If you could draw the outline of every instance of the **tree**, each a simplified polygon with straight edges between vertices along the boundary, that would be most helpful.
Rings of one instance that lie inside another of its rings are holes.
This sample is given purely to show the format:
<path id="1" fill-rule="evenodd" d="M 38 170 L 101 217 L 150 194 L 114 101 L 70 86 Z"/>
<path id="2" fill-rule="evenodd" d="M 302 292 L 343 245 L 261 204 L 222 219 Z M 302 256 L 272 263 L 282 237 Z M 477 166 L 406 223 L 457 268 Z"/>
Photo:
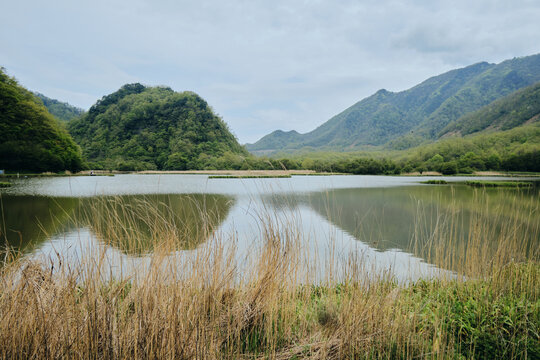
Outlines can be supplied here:
<path id="1" fill-rule="evenodd" d="M 440 171 L 441 169 L 442 163 L 444 162 L 444 158 L 439 154 L 435 154 L 432 158 L 427 161 L 426 165 L 428 169 L 429 170 L 436 171 Z"/>
<path id="2" fill-rule="evenodd" d="M 0 67 L 0 134 L 1 138 L 0 149 L 0 169 L 13 170 L 42 171 L 59 171 L 63 170 L 78 171 L 85 167 L 81 154 L 81 150 L 59 122 L 47 111 L 42 102 L 26 89 L 19 85 L 15 79 L 10 77 Z"/>

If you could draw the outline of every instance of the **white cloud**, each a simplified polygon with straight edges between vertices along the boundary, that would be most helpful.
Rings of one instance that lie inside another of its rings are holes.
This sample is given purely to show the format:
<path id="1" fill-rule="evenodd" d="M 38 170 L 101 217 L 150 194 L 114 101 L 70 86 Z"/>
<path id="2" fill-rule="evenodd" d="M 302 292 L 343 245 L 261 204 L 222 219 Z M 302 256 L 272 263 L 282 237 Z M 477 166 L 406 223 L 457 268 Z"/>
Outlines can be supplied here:
<path id="1" fill-rule="evenodd" d="M 540 32 L 540 5 L 535 1 L 392 1 L 261 1 L 156 1 L 144 0 L 122 1 L 68 1 L 43 2 L 35 0 L 5 3 L 0 16 L 0 63 L 27 88 L 87 108 L 100 97 L 117 89 L 124 83 L 138 81 L 150 85 L 167 85 L 178 91 L 191 90 L 202 95 L 224 119 L 243 142 L 252 142 L 276 128 L 309 131 L 344 109 L 380 88 L 396 91 L 408 88 L 430 76 L 478 61 L 498 62 L 508 58 L 540 52 L 537 36 Z"/>

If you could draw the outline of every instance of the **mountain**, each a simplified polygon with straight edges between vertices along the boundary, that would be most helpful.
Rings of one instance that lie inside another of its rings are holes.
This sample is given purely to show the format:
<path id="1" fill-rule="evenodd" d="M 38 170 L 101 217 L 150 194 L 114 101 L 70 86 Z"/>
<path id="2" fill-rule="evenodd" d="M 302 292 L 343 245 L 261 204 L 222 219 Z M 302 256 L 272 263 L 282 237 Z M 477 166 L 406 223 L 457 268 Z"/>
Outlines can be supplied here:
<path id="1" fill-rule="evenodd" d="M 84 167 L 80 149 L 60 123 L 47 111 L 42 102 L 29 91 L 19 85 L 15 79 L 8 76 L 3 68 L 0 69 L 0 169 L 24 171 L 58 171 L 65 170 L 78 171 Z"/>
<path id="2" fill-rule="evenodd" d="M 124 170 L 175 169 L 179 170 L 216 167 L 220 158 L 236 154 L 247 155 L 247 151 L 240 145 L 223 120 L 216 116 L 206 102 L 196 94 L 191 92 L 176 92 L 167 87 L 147 87 L 140 84 L 127 84 L 113 94 L 105 96 L 90 108 L 88 112 L 68 123 L 69 131 L 82 148 L 84 154 L 92 167 Z"/>
<path id="3" fill-rule="evenodd" d="M 266 149 L 271 150 L 283 148 L 296 141 L 301 137 L 301 134 L 294 130 L 287 132 L 281 130 L 277 130 L 260 139 L 256 144 L 257 148 L 253 148 L 254 152 L 258 152 L 256 151 L 259 150 L 259 154 L 263 155 Z"/>
<path id="4" fill-rule="evenodd" d="M 61 102 L 55 99 L 52 99 L 38 92 L 34 92 L 34 95 L 38 97 L 43 103 L 50 113 L 60 120 L 66 122 L 71 120 L 83 114 L 84 110 L 80 108 L 71 105 L 65 102 Z"/>
<path id="5" fill-rule="evenodd" d="M 469 113 L 450 123 L 437 135 L 443 137 L 453 135 L 463 136 L 480 132 L 503 130 L 508 130 L 522 125 L 540 121 L 540 82 L 533 85 L 517 91 L 501 99 L 495 101 L 474 112 Z"/>
<path id="6" fill-rule="evenodd" d="M 446 126 L 466 114 L 474 111 L 520 89 L 540 81 L 540 54 L 505 61 L 499 64 L 479 63 L 464 68 L 453 70 L 438 76 L 433 77 L 410 89 L 399 92 L 391 92 L 383 89 L 355 104 L 329 120 L 314 130 L 305 134 L 294 134 L 284 143 L 282 134 L 275 132 L 264 137 L 254 144 L 245 145 L 251 152 L 262 151 L 269 152 L 278 150 L 293 151 L 301 149 L 347 151 L 368 149 L 374 146 L 385 146 L 394 149 L 402 149 L 412 147 L 427 141 L 436 140 Z"/>

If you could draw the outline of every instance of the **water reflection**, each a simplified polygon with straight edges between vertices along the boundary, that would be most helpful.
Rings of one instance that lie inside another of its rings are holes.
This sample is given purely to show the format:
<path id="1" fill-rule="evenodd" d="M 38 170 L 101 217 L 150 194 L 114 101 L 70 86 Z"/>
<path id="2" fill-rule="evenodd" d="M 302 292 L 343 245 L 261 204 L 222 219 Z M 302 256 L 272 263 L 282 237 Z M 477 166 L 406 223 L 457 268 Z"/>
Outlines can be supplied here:
<path id="1" fill-rule="evenodd" d="M 103 241 L 129 255 L 141 255 L 154 251 L 157 244 L 162 247 L 167 246 L 167 251 L 194 249 L 203 242 L 218 228 L 229 212 L 234 203 L 233 198 L 223 195 L 190 194 L 190 195 L 141 195 L 88 198 L 81 200 L 81 222 L 86 225 Z"/>
<path id="2" fill-rule="evenodd" d="M 4 248 L 9 247 L 15 250 L 29 251 L 38 246 L 50 237 L 56 235 L 59 231 L 63 231 L 77 208 L 79 203 L 78 198 L 67 198 L 61 197 L 53 198 L 42 196 L 15 196 L 5 195 L 0 198 L 1 207 L 0 232 L 0 240 Z"/>
<path id="3" fill-rule="evenodd" d="M 508 226 L 514 227 L 530 253 L 539 242 L 538 199 L 538 192 L 534 190 L 500 189 L 477 189 L 462 185 L 454 186 L 411 186 L 407 187 L 339 189 L 323 192 L 317 192 L 293 197 L 276 195 L 267 197 L 266 201 L 277 209 L 294 208 L 300 205 L 307 206 L 334 225 L 361 241 L 380 251 L 397 249 L 409 252 L 431 262 L 434 240 L 434 236 L 446 237 L 453 242 L 451 252 L 459 248 L 466 248 L 466 243 L 479 224 L 490 230 L 483 235 L 487 246 L 496 241 L 496 237 Z"/>
<path id="4" fill-rule="evenodd" d="M 163 176 L 126 175 L 113 177 L 68 179 L 60 178 L 22 180 L 2 196 L 3 219 L 0 223 L 0 238 L 6 244 L 28 252 L 38 248 L 55 255 L 58 248 L 67 249 L 77 242 L 86 245 L 87 236 L 92 238 L 91 244 L 105 247 L 131 260 L 145 261 L 142 255 L 161 250 L 168 252 L 183 249 L 201 249 L 212 242 L 208 240 L 217 229 L 237 247 L 239 263 L 252 251 L 254 242 L 263 242 L 264 221 L 274 221 L 279 233 L 298 236 L 314 258 L 319 258 L 319 263 L 326 262 L 324 256 L 341 253 L 343 258 L 361 251 L 371 262 L 407 273 L 411 261 L 421 263 L 425 261 L 446 269 L 454 268 L 432 258 L 434 235 L 452 237 L 445 251 L 461 256 L 471 229 L 482 232 L 487 247 L 501 233 L 515 228 L 515 237 L 535 251 L 539 251 L 539 190 L 497 189 L 475 189 L 463 185 L 441 186 L 413 184 L 410 178 L 348 176 L 340 177 L 300 177 L 289 179 L 212 179 L 199 175 Z M 329 250 L 328 239 L 336 249 Z M 475 223 L 481 224 L 482 228 L 473 228 Z M 77 256 L 87 251 L 81 248 Z M 51 243 L 43 244 L 46 239 L 51 239 Z"/>
<path id="5" fill-rule="evenodd" d="M 37 248 L 46 240 L 63 233 L 87 227 L 104 242 L 130 255 L 138 255 L 151 252 L 155 244 L 167 242 L 174 249 L 193 249 L 206 240 L 226 217 L 234 203 L 232 196 L 192 194 L 188 195 L 136 195 L 109 197 L 71 198 L 36 196 L 2 196 L 1 201 L 3 211 L 0 223 L 0 238 L 5 246 L 28 253 Z"/>

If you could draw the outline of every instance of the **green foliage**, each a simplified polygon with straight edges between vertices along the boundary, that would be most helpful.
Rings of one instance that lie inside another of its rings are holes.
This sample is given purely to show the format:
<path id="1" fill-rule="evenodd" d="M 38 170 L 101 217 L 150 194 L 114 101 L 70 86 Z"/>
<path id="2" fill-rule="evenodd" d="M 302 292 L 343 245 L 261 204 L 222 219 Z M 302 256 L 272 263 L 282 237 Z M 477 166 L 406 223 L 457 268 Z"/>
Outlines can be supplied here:
<path id="1" fill-rule="evenodd" d="M 477 111 L 467 114 L 446 126 L 441 132 L 439 136 L 452 133 L 458 133 L 462 135 L 466 135 L 485 130 L 507 130 L 522 125 L 526 122 L 540 121 L 540 82 L 509 95 L 486 106 Z"/>
<path id="2" fill-rule="evenodd" d="M 34 171 L 38 172 L 47 171 L 57 172 L 63 170 L 80 171 L 84 166 L 80 149 L 66 131 L 33 94 L 19 85 L 16 80 L 5 74 L 4 69 L 0 67 L 0 138 L 0 169 Z"/>
<path id="3" fill-rule="evenodd" d="M 457 282 L 444 284 L 436 282 L 420 281 L 405 291 L 404 296 L 419 306 L 421 310 L 417 327 L 419 332 L 431 332 L 436 333 L 442 331 L 451 337 L 447 341 L 454 344 L 454 351 L 466 358 L 489 359 L 516 358 L 537 358 L 540 354 L 540 347 L 538 341 L 538 322 L 540 311 L 540 302 L 534 300 L 537 294 L 528 294 L 524 291 L 499 291 L 493 284 L 491 279 L 487 281 L 462 283 Z M 531 272 L 537 276 L 537 269 Z M 436 329 L 434 323 L 441 328 Z"/>
<path id="4" fill-rule="evenodd" d="M 43 94 L 35 92 L 34 94 L 41 100 L 50 113 L 58 119 L 62 121 L 67 122 L 83 114 L 84 110 L 73 106 L 67 103 L 58 101 L 59 100 L 49 98 Z"/>
<path id="5" fill-rule="evenodd" d="M 241 167 L 248 154 L 238 143 L 224 122 L 214 114 L 206 102 L 197 95 L 191 92 L 178 93 L 166 87 L 146 87 L 140 84 L 127 84 L 116 92 L 102 98 L 83 116 L 69 123 L 69 129 L 74 138 L 79 142 L 87 159 L 98 168 L 118 169 L 126 171 L 154 169 L 168 169 L 175 170 Z"/>
<path id="6" fill-rule="evenodd" d="M 458 161 L 459 167 L 463 169 L 464 168 L 473 168 L 479 170 L 484 170 L 485 168 L 485 163 L 482 158 L 478 155 L 471 151 L 460 157 Z"/>
<path id="7" fill-rule="evenodd" d="M 442 164 L 440 168 L 440 172 L 444 175 L 453 175 L 458 173 L 458 167 L 455 161 L 450 161 Z"/>
<path id="8" fill-rule="evenodd" d="M 510 130 L 490 133 L 480 133 L 476 135 L 462 138 L 449 138 L 430 144 L 411 149 L 394 155 L 400 165 L 416 168 L 423 166 L 430 170 L 441 171 L 443 163 L 441 158 L 446 162 L 455 162 L 458 173 L 470 173 L 474 171 L 488 170 L 521 171 L 536 172 L 540 171 L 540 125 L 537 123 L 519 127 Z"/>
<path id="9" fill-rule="evenodd" d="M 513 181 L 509 182 L 495 181 L 492 182 L 488 181 L 466 181 L 465 184 L 474 187 L 529 187 L 533 186 L 533 183 L 529 182 L 523 182 Z"/>
<path id="10" fill-rule="evenodd" d="M 307 169 L 319 172 L 332 172 L 362 174 L 392 174 L 433 171 L 439 172 L 445 175 L 466 174 L 484 170 L 497 171 L 515 171 L 540 172 L 540 123 L 533 124 L 517 127 L 511 130 L 477 134 L 463 138 L 448 138 L 414 148 L 400 151 L 331 152 L 304 153 L 287 158 L 274 159 L 268 158 L 246 159 L 244 165 L 249 169 Z"/>
<path id="11" fill-rule="evenodd" d="M 444 163 L 444 159 L 441 155 L 437 153 L 430 159 L 426 162 L 426 167 L 427 165 L 428 170 L 435 171 L 440 171 L 443 163 Z"/>
<path id="12" fill-rule="evenodd" d="M 429 180 L 421 182 L 423 184 L 431 184 L 440 185 L 444 185 L 448 184 L 448 182 L 444 180 Z"/>
<path id="13" fill-rule="evenodd" d="M 351 158 L 334 161 L 314 161 L 310 163 L 310 167 L 305 169 L 321 172 L 330 172 L 345 173 L 365 175 L 370 175 L 385 174 L 389 175 L 394 174 L 399 174 L 400 170 L 398 166 L 394 161 L 387 159 L 379 159 L 359 157 L 349 157 Z"/>

